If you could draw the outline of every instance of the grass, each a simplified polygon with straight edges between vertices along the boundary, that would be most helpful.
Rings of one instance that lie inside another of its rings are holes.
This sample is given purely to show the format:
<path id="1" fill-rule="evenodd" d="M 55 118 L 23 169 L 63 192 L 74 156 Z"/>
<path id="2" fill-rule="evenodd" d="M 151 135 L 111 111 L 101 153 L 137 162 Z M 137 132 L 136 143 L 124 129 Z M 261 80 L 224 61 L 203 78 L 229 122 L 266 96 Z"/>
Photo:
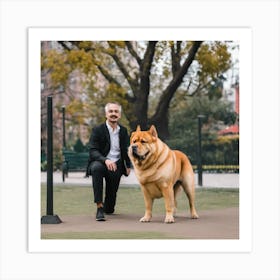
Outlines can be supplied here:
<path id="1" fill-rule="evenodd" d="M 96 207 L 93 202 L 93 192 L 91 187 L 83 186 L 84 187 L 70 186 L 54 186 L 54 210 L 61 215 L 86 215 L 94 213 Z M 196 190 L 196 208 L 199 210 L 204 210 L 219 209 L 231 207 L 239 207 L 239 189 L 223 188 L 201 188 Z M 144 205 L 144 201 L 142 193 L 139 186 L 125 187 L 121 186 L 118 192 L 116 211 L 126 214 L 136 214 L 143 213 Z M 189 209 L 188 202 L 184 193 L 182 191 L 178 198 L 178 211 L 182 210 Z M 45 216 L 46 208 L 46 185 L 42 184 L 41 191 L 41 214 Z M 153 213 L 159 214 L 164 212 L 164 203 L 163 199 L 156 199 L 154 203 Z"/>
<path id="2" fill-rule="evenodd" d="M 140 232 L 136 231 L 132 232 L 124 231 L 115 231 L 113 232 L 75 232 L 53 233 L 42 233 L 41 238 L 44 239 L 166 239 L 170 238 L 170 236 L 164 233 L 158 232 Z"/>

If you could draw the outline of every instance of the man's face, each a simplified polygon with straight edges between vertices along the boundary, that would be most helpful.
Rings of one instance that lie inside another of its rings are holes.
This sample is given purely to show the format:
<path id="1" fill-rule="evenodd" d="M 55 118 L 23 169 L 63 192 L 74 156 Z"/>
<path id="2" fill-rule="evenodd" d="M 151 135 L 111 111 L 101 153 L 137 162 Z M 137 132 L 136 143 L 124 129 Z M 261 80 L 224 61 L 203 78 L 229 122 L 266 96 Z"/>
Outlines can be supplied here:
<path id="1" fill-rule="evenodd" d="M 111 123 L 116 123 L 120 119 L 121 115 L 120 109 L 118 105 L 116 104 L 109 104 L 108 108 L 106 112 L 106 116 L 107 120 Z"/>

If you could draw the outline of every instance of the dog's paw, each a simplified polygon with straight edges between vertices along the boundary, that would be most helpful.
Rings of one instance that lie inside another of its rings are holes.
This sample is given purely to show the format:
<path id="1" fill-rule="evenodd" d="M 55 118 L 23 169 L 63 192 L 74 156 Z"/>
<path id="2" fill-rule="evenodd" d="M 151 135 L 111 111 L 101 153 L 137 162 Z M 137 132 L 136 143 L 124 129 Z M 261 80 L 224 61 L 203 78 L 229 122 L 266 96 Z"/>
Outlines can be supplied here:
<path id="1" fill-rule="evenodd" d="M 143 217 L 138 221 L 143 222 L 150 222 L 151 221 L 151 217 L 143 216 L 145 217 Z"/>
<path id="2" fill-rule="evenodd" d="M 191 216 L 192 219 L 198 219 L 199 217 L 197 213 L 195 212 L 196 213 L 192 213 Z"/>
<path id="3" fill-rule="evenodd" d="M 173 216 L 171 215 L 166 215 L 165 220 L 164 222 L 167 223 L 174 223 L 175 221 Z"/>

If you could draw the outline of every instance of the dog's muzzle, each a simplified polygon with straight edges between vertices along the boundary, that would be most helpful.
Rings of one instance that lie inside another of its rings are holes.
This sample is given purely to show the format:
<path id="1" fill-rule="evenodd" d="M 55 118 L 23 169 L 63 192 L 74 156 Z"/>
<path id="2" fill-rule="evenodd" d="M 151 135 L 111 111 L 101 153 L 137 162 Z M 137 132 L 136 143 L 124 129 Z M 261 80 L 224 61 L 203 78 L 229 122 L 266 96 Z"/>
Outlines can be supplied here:
<path id="1" fill-rule="evenodd" d="M 143 155 L 139 155 L 137 151 L 138 149 L 137 145 L 134 145 L 131 147 L 133 156 L 140 161 L 141 161 L 145 160 L 147 156 L 149 153 L 149 151 L 148 151 Z"/>

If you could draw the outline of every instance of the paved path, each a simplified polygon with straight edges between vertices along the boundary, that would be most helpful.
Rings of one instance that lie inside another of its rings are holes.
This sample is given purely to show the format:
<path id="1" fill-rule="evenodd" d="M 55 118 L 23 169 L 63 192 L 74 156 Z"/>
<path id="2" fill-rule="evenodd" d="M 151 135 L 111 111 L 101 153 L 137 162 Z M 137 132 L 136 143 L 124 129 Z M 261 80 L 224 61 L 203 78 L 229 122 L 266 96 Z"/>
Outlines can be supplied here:
<path id="1" fill-rule="evenodd" d="M 215 174 L 203 173 L 203 187 L 214 187 L 239 188 L 239 174 Z M 62 181 L 62 177 L 61 172 L 53 172 L 53 180 L 54 184 L 58 185 L 62 184 L 63 185 L 67 184 L 70 185 L 87 185 L 91 186 L 91 178 L 85 178 L 84 173 L 78 172 L 69 172 L 68 178 L 66 178 L 64 184 Z M 139 184 L 137 180 L 133 171 L 133 169 L 131 173 L 128 177 L 122 176 L 121 181 L 121 185 L 135 185 Z M 41 172 L 41 182 L 46 182 L 47 175 L 46 172 Z M 197 174 L 195 174 L 196 186 L 197 184 Z"/>
<path id="2" fill-rule="evenodd" d="M 46 234 L 57 233 L 69 233 L 73 232 L 78 233 L 83 233 L 100 232 L 101 236 L 103 232 L 117 232 L 121 235 L 117 238 L 120 238 L 123 231 L 126 237 L 130 233 L 137 232 L 139 234 L 146 232 L 159 232 L 167 238 L 209 239 L 239 239 L 239 208 L 228 208 L 224 209 L 199 211 L 200 219 L 190 219 L 188 213 L 180 212 L 175 218 L 175 223 L 171 224 L 166 224 L 163 222 L 164 214 L 160 215 L 154 215 L 152 221 L 148 223 L 143 223 L 139 222 L 139 217 L 142 215 L 130 214 L 125 214 L 117 213 L 112 215 L 106 216 L 107 222 L 96 222 L 94 215 L 60 216 L 63 223 L 53 225 L 47 224 L 41 225 L 42 233 Z"/>

